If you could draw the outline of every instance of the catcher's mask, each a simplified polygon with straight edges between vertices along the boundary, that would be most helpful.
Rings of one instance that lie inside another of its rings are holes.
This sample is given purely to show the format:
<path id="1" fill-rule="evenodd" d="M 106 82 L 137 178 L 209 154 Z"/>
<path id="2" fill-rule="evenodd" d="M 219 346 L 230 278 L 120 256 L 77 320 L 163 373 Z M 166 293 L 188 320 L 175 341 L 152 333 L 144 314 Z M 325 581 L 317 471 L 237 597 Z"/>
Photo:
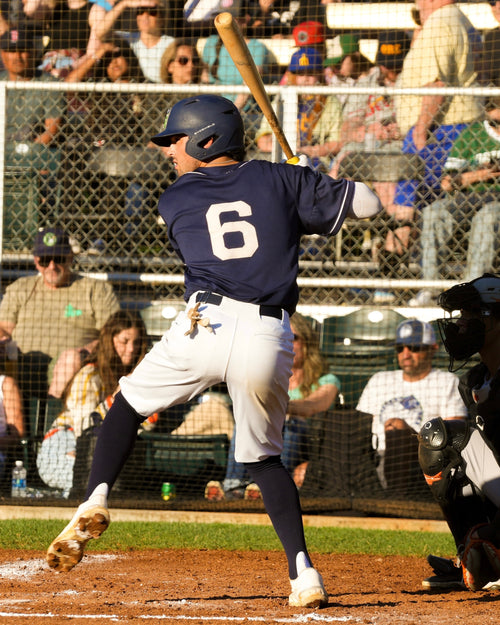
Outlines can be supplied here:
<path id="1" fill-rule="evenodd" d="M 484 345 L 486 334 L 485 318 L 492 316 L 500 318 L 500 276 L 492 274 L 486 274 L 470 282 L 457 285 L 442 293 L 438 299 L 438 305 L 451 314 L 455 311 L 466 311 L 471 313 L 475 316 L 466 319 L 461 316 L 459 324 L 456 318 L 446 318 L 437 320 L 438 327 L 444 346 L 450 357 L 449 371 L 456 371 L 465 365 L 472 356 L 481 350 Z M 462 362 L 454 369 L 454 360 Z"/>

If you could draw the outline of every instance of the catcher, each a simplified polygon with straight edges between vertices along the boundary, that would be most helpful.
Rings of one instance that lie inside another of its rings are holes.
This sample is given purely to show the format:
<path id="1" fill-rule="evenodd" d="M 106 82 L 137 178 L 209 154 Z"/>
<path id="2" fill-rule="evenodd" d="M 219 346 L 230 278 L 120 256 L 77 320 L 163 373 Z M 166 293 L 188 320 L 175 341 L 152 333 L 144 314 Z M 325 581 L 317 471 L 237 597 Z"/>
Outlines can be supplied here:
<path id="1" fill-rule="evenodd" d="M 435 499 L 439 503 L 456 543 L 457 555 L 455 561 L 428 555 L 428 561 L 436 574 L 422 581 L 425 589 L 468 589 L 472 591 L 500 588 L 500 541 L 500 275 L 485 274 L 475 280 L 455 286 L 439 295 L 438 304 L 447 312 L 460 311 L 460 316 L 437 320 L 444 345 L 450 357 L 450 371 L 455 371 L 465 365 L 475 353 L 479 354 L 480 362 L 461 377 L 459 389 L 470 414 L 469 421 L 445 421 L 440 418 L 433 419 L 425 423 L 419 434 L 419 462 Z M 455 360 L 459 366 L 454 368 Z"/>

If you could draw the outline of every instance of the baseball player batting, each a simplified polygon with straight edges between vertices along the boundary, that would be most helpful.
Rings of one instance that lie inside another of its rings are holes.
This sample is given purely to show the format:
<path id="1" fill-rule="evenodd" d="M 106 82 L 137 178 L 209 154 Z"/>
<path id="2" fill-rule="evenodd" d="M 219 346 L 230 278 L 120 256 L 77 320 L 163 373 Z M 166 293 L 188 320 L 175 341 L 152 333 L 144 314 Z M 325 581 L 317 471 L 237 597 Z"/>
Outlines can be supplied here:
<path id="1" fill-rule="evenodd" d="M 288 383 L 293 360 L 293 337 L 289 321 L 298 301 L 297 273 L 300 237 L 304 234 L 336 235 L 346 218 L 374 217 L 382 208 L 378 198 L 365 184 L 342 179 L 336 180 L 305 167 L 254 160 L 244 161 L 244 131 L 241 116 L 231 101 L 217 95 L 199 95 L 178 101 L 168 114 L 164 130 L 151 139 L 174 161 L 179 177 L 161 196 L 158 209 L 168 227 L 169 240 L 185 265 L 185 311 L 181 311 L 161 341 L 155 345 L 129 377 L 120 378 L 120 390 L 100 430 L 85 498 L 65 530 L 49 545 L 47 563 L 57 571 L 68 571 L 80 561 L 88 540 L 99 537 L 109 524 L 107 497 L 135 443 L 139 423 L 148 415 L 188 401 L 212 385 L 225 382 L 232 399 L 236 431 L 235 460 L 244 463 L 252 480 L 260 487 L 266 510 L 286 553 L 291 587 L 290 606 L 321 607 L 329 602 L 320 573 L 313 567 L 306 545 L 298 492 L 291 477 L 281 462 L 282 434 L 288 398 Z"/>

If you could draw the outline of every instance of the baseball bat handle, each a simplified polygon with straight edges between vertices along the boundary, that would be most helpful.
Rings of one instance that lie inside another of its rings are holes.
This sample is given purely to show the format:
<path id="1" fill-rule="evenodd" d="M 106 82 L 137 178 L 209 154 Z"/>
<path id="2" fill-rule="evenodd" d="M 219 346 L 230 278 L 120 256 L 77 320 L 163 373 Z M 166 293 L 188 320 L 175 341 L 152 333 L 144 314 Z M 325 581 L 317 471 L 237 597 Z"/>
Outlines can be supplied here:
<path id="1" fill-rule="evenodd" d="M 294 154 L 284 134 L 271 103 L 260 74 L 237 23 L 229 12 L 224 12 L 217 15 L 214 22 L 220 37 L 245 83 L 261 109 L 282 149 L 287 158 L 291 158 Z"/>

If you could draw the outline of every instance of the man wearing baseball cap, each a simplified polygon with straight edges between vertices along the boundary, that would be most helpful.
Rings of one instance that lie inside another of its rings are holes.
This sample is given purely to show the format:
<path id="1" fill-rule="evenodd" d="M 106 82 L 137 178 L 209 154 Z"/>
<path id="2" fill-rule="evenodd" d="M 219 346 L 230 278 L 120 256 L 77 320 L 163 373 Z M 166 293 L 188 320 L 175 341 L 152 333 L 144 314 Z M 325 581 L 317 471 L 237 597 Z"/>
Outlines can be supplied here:
<path id="1" fill-rule="evenodd" d="M 61 152 L 54 146 L 66 108 L 65 95 L 61 92 L 43 90 L 43 83 L 57 81 L 53 77 L 35 68 L 36 45 L 32 30 L 20 27 L 9 29 L 0 36 L 0 56 L 5 69 L 0 72 L 0 81 L 24 82 L 29 81 L 40 85 L 41 89 L 9 90 L 5 107 L 5 165 L 18 169 L 35 171 L 39 174 L 34 180 L 37 186 L 36 191 L 40 199 L 40 205 L 46 216 L 56 206 L 55 190 L 58 186 L 57 175 Z M 6 207 L 6 223 L 14 223 L 20 219 L 16 214 L 16 208 Z"/>
<path id="2" fill-rule="evenodd" d="M 20 278 L 7 287 L 0 305 L 0 342 L 15 341 L 19 352 L 18 361 L 20 386 L 25 395 L 42 397 L 47 395 L 51 370 L 61 353 L 66 353 L 65 367 L 58 365 L 60 392 L 64 387 L 65 383 L 80 366 L 81 360 L 97 339 L 100 329 L 111 314 L 120 309 L 119 303 L 109 283 L 81 276 L 72 270 L 73 252 L 68 234 L 60 228 L 51 226 L 40 229 L 35 236 L 33 249 L 34 263 L 38 274 Z"/>
<path id="3" fill-rule="evenodd" d="M 357 410 L 372 415 L 372 432 L 375 450 L 378 456 L 377 472 L 382 485 L 393 494 L 405 495 L 411 487 L 413 494 L 417 487 L 424 495 L 429 493 L 418 463 L 418 447 L 417 434 L 424 422 L 435 417 L 446 419 L 465 419 L 467 411 L 458 391 L 458 378 L 450 372 L 433 368 L 433 358 L 438 348 L 434 329 L 429 323 L 415 319 L 407 319 L 397 327 L 395 342 L 398 370 L 378 372 L 370 378 L 358 402 Z"/>
<path id="4" fill-rule="evenodd" d="M 298 142 L 297 151 L 308 156 L 314 169 L 325 172 L 329 171 L 331 155 L 337 153 L 341 148 L 340 129 L 342 120 L 341 105 L 336 96 L 301 94 L 299 98 L 298 113 Z M 313 94 L 315 85 L 324 84 L 323 56 L 317 48 L 311 47 L 300 47 L 292 54 L 286 74 L 286 83 L 290 85 L 308 86 Z M 272 132 L 269 124 L 264 117 L 256 135 L 256 145 L 262 153 L 270 153 L 272 149 Z"/>
<path id="5" fill-rule="evenodd" d="M 17 141 L 34 142 L 47 146 L 52 143 L 59 129 L 65 110 L 64 97 L 59 93 L 40 90 L 30 90 L 26 91 L 12 91 L 7 99 L 6 126 L 6 141 Z M 12 28 L 0 36 L 0 54 L 5 70 L 0 73 L 0 80 L 19 81 L 33 80 L 51 82 L 56 80 L 35 68 L 35 41 L 31 30 L 24 28 Z M 25 135 L 20 134 L 20 128 Z M 39 127 L 43 128 L 40 133 Z"/>

